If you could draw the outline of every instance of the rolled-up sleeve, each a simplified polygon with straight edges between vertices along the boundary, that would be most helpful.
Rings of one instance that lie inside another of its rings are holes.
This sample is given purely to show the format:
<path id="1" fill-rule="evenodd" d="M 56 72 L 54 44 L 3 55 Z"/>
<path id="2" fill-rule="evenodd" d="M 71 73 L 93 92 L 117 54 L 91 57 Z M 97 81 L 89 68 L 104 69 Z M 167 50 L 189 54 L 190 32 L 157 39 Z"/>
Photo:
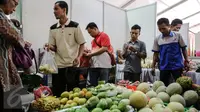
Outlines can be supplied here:
<path id="1" fill-rule="evenodd" d="M 75 32 L 75 38 L 77 43 L 80 44 L 80 45 L 85 43 L 85 40 L 82 32 L 80 27 L 78 26 Z"/>
<path id="2" fill-rule="evenodd" d="M 159 52 L 160 50 L 158 42 L 158 38 L 155 38 L 154 41 L 153 47 L 152 51 L 155 52 Z"/>

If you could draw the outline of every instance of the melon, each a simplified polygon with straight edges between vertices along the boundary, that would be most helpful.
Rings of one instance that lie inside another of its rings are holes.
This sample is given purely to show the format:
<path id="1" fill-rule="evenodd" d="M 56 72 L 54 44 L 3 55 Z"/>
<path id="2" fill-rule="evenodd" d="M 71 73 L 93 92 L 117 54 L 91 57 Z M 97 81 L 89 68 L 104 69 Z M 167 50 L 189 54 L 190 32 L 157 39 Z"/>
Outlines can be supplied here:
<path id="1" fill-rule="evenodd" d="M 140 112 L 154 112 L 149 108 L 143 108 L 138 111 Z"/>
<path id="2" fill-rule="evenodd" d="M 161 86 L 165 86 L 165 84 L 161 81 L 155 81 L 153 84 L 152 90 L 153 89 L 155 91 Z"/>
<path id="3" fill-rule="evenodd" d="M 192 77 L 185 76 L 181 76 L 183 77 L 179 77 L 176 81 L 178 83 L 182 86 L 183 90 L 188 90 L 192 89 L 192 86 L 193 82 L 191 78 Z"/>
<path id="4" fill-rule="evenodd" d="M 134 107 L 135 108 L 139 109 L 143 108 L 147 105 L 148 101 L 148 98 L 147 97 L 143 92 L 139 91 L 135 91 L 130 95 L 129 99 L 130 101 L 130 105 Z"/>
<path id="5" fill-rule="evenodd" d="M 198 101 L 198 96 L 197 92 L 196 92 L 192 90 L 190 90 L 186 91 L 183 95 L 184 99 L 185 99 L 187 107 L 188 106 L 190 106 L 194 104 Z"/>
<path id="6" fill-rule="evenodd" d="M 171 102 L 166 106 L 172 110 L 172 112 L 184 112 L 184 106 L 181 104 L 177 102 Z"/>
<path id="7" fill-rule="evenodd" d="M 173 111 L 169 108 L 168 107 L 164 108 L 165 109 L 161 112 L 171 112 Z"/>
<path id="8" fill-rule="evenodd" d="M 151 99 L 152 98 L 156 97 L 157 95 L 157 93 L 153 91 L 150 91 L 146 93 L 147 97 Z"/>
<path id="9" fill-rule="evenodd" d="M 150 84 L 143 82 L 144 83 L 140 83 L 137 88 L 138 91 L 141 91 L 146 94 L 150 89 Z"/>
<path id="10" fill-rule="evenodd" d="M 150 108 L 151 108 L 157 104 L 161 104 L 162 106 L 164 104 L 162 100 L 159 98 L 153 98 L 151 99 L 150 99 L 148 104 Z"/>
<path id="11" fill-rule="evenodd" d="M 164 106 L 160 104 L 156 104 L 153 108 L 152 110 L 155 112 L 172 112 L 172 110 L 167 107 Z"/>
<path id="12" fill-rule="evenodd" d="M 198 110 L 197 109 L 192 107 L 193 108 L 191 108 L 186 112 L 198 112 Z"/>
<path id="13" fill-rule="evenodd" d="M 155 104 L 152 108 L 153 111 L 155 112 L 157 109 L 157 111 L 160 110 L 160 111 L 161 112 L 161 110 L 165 109 L 164 108 L 164 105 L 160 104 Z"/>
<path id="14" fill-rule="evenodd" d="M 156 91 L 157 94 L 161 92 L 166 92 L 166 86 L 160 86 Z"/>
<path id="15" fill-rule="evenodd" d="M 170 99 L 170 97 L 167 93 L 163 92 L 161 92 L 157 95 L 158 99 L 159 97 L 163 102 L 168 103 Z"/>
<path id="16" fill-rule="evenodd" d="M 178 83 L 172 83 L 166 88 L 166 92 L 171 96 L 175 94 L 181 94 L 183 90 L 182 89 L 181 85 Z"/>
<path id="17" fill-rule="evenodd" d="M 186 104 L 185 100 L 181 95 L 177 94 L 174 94 L 176 95 L 172 95 L 170 98 L 170 102 L 176 102 L 181 103 L 184 107 Z"/>

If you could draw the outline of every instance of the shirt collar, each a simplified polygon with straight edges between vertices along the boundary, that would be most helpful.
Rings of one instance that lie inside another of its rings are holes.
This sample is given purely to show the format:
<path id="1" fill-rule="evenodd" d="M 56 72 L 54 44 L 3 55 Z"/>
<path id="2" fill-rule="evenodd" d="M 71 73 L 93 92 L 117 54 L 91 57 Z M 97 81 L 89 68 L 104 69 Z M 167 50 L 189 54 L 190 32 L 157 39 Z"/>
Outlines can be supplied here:
<path id="1" fill-rule="evenodd" d="M 103 32 L 99 32 L 95 37 L 95 38 L 99 37 L 102 33 Z"/>
<path id="2" fill-rule="evenodd" d="M 70 21 L 70 19 L 68 19 L 65 24 L 65 26 L 69 25 Z M 57 28 L 61 26 L 60 22 L 57 23 Z"/>
<path id="3" fill-rule="evenodd" d="M 129 43 L 133 43 L 134 45 L 134 43 L 138 43 L 139 40 L 137 40 L 134 42 L 132 42 L 130 39 Z"/>
<path id="4" fill-rule="evenodd" d="M 174 35 L 172 31 L 170 31 L 169 37 L 173 37 Z M 164 38 L 163 34 L 161 34 L 163 38 Z"/>

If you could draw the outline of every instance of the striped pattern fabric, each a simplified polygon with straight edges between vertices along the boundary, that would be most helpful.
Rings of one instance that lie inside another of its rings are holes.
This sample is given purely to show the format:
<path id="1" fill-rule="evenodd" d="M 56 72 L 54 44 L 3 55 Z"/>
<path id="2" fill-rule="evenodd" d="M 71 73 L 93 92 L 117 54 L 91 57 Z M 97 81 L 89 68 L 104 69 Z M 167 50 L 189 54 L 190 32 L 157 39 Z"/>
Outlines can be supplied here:
<path id="1" fill-rule="evenodd" d="M 10 24 L 12 24 L 10 20 L 5 16 L 4 12 L 0 9 L 0 84 L 2 85 L 4 92 L 9 91 L 10 89 L 22 86 L 21 78 L 20 77 L 14 64 L 12 60 L 12 52 L 13 46 L 17 45 L 21 45 L 20 43 L 24 40 L 20 39 L 22 37 L 19 37 L 19 32 Z"/>

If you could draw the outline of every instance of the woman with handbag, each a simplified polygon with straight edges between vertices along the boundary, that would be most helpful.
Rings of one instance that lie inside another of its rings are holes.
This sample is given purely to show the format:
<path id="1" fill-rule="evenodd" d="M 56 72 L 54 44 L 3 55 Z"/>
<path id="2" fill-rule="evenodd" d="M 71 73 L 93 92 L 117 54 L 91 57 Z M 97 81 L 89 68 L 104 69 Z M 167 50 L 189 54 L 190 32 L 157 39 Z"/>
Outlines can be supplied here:
<path id="1" fill-rule="evenodd" d="M 20 32 L 16 29 L 12 23 L 6 16 L 7 15 L 12 14 L 15 10 L 15 9 L 18 4 L 19 0 L 0 0 L 0 98 L 1 102 L 0 103 L 1 109 L 4 112 L 11 111 L 16 112 L 20 111 L 17 109 L 12 109 L 16 107 L 15 103 L 21 99 L 15 99 L 15 102 L 11 102 L 10 99 L 12 96 L 16 95 L 18 89 L 14 89 L 14 88 L 18 88 L 22 87 L 22 83 L 19 75 L 15 65 L 14 64 L 12 59 L 13 47 L 14 46 L 24 47 L 24 42 L 22 38 L 21 37 Z M 9 96 L 9 91 L 12 91 L 12 93 L 13 94 Z M 17 90 L 15 91 L 13 91 L 14 90 L 12 89 Z"/>

